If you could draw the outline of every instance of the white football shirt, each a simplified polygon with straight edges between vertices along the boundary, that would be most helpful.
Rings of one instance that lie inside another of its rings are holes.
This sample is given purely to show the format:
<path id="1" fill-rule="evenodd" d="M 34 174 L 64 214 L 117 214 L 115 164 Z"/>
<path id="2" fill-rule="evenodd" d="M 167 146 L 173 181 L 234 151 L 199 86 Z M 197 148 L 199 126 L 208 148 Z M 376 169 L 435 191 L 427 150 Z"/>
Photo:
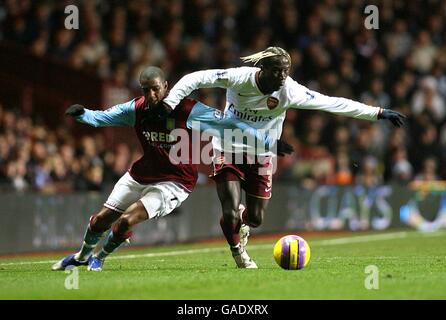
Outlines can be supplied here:
<path id="1" fill-rule="evenodd" d="M 227 89 L 225 112 L 232 116 L 235 120 L 244 122 L 257 129 L 265 129 L 271 135 L 281 136 L 283 123 L 286 115 L 286 111 L 291 108 L 325 111 L 340 115 L 372 121 L 376 121 L 380 108 L 371 106 L 345 98 L 327 96 L 311 90 L 299 84 L 288 76 L 284 85 L 278 90 L 270 94 L 264 94 L 259 90 L 256 78 L 260 69 L 255 67 L 239 67 L 237 68 L 204 70 L 191 73 L 180 79 L 170 91 L 164 101 L 173 108 L 184 98 L 196 89 L 217 87 Z M 215 137 L 212 142 L 215 149 L 228 152 L 237 152 L 241 150 L 260 155 L 266 155 L 271 153 L 262 153 L 250 146 L 242 143 L 233 143 L 233 141 L 224 141 Z"/>

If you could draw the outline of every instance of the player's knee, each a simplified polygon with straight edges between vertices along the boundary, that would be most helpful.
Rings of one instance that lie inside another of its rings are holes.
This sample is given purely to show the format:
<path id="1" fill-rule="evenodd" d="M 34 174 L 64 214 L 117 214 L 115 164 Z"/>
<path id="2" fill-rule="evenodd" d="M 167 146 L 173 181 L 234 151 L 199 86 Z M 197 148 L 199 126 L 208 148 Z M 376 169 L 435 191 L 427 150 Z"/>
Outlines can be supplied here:
<path id="1" fill-rule="evenodd" d="M 104 207 L 98 214 L 95 214 L 91 216 L 90 221 L 90 226 L 92 231 L 99 232 L 103 232 L 109 229 L 116 220 L 120 217 L 122 213 Z"/>
<path id="2" fill-rule="evenodd" d="M 90 228 L 92 231 L 99 232 L 103 232 L 109 229 L 111 225 L 111 224 L 107 216 L 107 215 L 102 212 L 100 212 L 100 213 L 92 215 L 90 218 Z"/>
<path id="3" fill-rule="evenodd" d="M 263 210 L 257 210 L 252 213 L 254 214 L 248 214 L 249 220 L 248 219 L 249 226 L 254 227 L 258 227 L 262 224 L 263 220 Z"/>
<path id="4" fill-rule="evenodd" d="M 113 227 L 113 232 L 118 235 L 125 235 L 130 229 L 130 218 L 127 216 L 121 216 L 116 222 Z"/>

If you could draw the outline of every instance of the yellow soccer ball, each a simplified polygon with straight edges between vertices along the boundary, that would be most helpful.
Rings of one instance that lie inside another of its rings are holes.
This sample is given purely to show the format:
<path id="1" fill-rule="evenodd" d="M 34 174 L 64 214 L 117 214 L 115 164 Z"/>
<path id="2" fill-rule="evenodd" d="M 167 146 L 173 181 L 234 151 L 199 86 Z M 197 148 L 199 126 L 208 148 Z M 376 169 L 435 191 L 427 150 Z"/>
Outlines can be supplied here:
<path id="1" fill-rule="evenodd" d="M 278 240 L 275 245 L 273 253 L 275 261 L 281 268 L 291 270 L 299 270 L 305 267 L 309 264 L 310 258 L 310 248 L 308 244 L 302 237 L 295 235 L 287 235 Z"/>

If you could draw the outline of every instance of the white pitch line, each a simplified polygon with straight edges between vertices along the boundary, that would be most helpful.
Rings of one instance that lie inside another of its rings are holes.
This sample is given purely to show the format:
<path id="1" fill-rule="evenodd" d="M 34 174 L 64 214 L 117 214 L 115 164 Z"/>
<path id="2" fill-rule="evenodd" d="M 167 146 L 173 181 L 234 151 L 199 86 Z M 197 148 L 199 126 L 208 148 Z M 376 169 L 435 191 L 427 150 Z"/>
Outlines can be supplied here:
<path id="1" fill-rule="evenodd" d="M 140 254 L 124 255 L 116 256 L 108 258 L 108 259 L 112 259 L 116 260 L 121 259 L 132 259 L 146 257 L 160 257 L 164 256 L 183 255 L 199 253 L 205 253 L 216 252 L 221 251 L 223 252 L 227 251 L 223 248 L 206 248 L 202 249 L 196 249 L 184 250 L 174 251 L 164 252 L 154 253 Z"/>
<path id="2" fill-rule="evenodd" d="M 0 267 L 3 266 L 21 265 L 38 264 L 48 264 L 57 262 L 59 260 L 47 260 L 43 261 L 36 261 L 20 262 L 4 263 L 0 263 Z"/>
<path id="3" fill-rule="evenodd" d="M 130 259 L 140 258 L 155 257 L 169 256 L 178 255 L 183 255 L 201 253 L 208 253 L 212 252 L 225 251 L 225 249 L 221 248 L 206 248 L 202 249 L 198 249 L 184 250 L 164 252 L 154 253 L 140 254 L 124 255 L 114 256 L 107 258 L 107 260 Z M 46 260 L 44 261 L 34 261 L 20 262 L 4 263 L 0 263 L 0 266 L 23 265 L 34 264 L 45 264 L 54 263 L 60 260 Z"/>
<path id="4" fill-rule="evenodd" d="M 443 231 L 436 231 L 432 232 L 421 232 L 420 235 L 424 237 L 433 237 L 444 236 L 446 233 Z"/>
<path id="5" fill-rule="evenodd" d="M 408 233 L 406 232 L 395 232 L 391 233 L 372 235 L 365 235 L 361 236 L 347 237 L 335 239 L 329 239 L 325 240 L 315 241 L 318 245 L 336 245 L 353 243 L 357 243 L 373 241 L 379 241 L 393 239 L 399 239 L 407 237 Z"/>
<path id="6" fill-rule="evenodd" d="M 408 232 L 398 232 L 382 234 L 357 236 L 339 238 L 315 241 L 307 241 L 312 245 L 318 245 L 325 246 L 367 242 L 374 241 L 378 241 L 404 238 L 408 236 Z M 172 251 L 155 253 L 137 254 L 113 256 L 108 258 L 110 260 L 129 259 L 153 257 L 171 256 L 193 254 L 198 254 L 216 252 L 220 251 L 225 252 L 226 248 L 205 248 L 203 249 L 196 249 Z M 14 262 L 8 263 L 0 263 L 0 266 L 29 265 L 30 264 L 49 264 L 57 262 L 59 260 L 47 260 L 43 261 Z M 250 250 L 255 250 L 268 248 L 272 248 L 273 244 L 265 244 L 261 245 L 249 245 Z M 438 234 L 434 235 L 438 237 Z"/>

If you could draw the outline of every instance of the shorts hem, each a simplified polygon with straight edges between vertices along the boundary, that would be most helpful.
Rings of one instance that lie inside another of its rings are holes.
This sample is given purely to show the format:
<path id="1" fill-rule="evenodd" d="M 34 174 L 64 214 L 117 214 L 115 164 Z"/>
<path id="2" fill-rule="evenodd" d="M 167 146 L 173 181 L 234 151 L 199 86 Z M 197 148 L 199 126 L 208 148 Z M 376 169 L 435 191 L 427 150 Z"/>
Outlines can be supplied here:
<path id="1" fill-rule="evenodd" d="M 224 171 L 228 170 L 232 172 L 233 175 L 237 176 L 239 180 L 244 181 L 245 181 L 245 178 L 241 177 L 240 173 L 236 172 L 238 171 L 230 167 L 220 169 L 218 172 L 209 175 L 209 179 L 210 178 L 214 180 L 218 179 L 221 175 L 221 174 L 225 173 Z M 228 180 L 231 181 L 235 181 L 233 180 Z"/>
<path id="2" fill-rule="evenodd" d="M 258 198 L 267 200 L 271 199 L 272 195 L 271 195 L 268 197 L 261 196 L 253 194 L 247 192 L 246 194 L 250 196 Z"/>
<path id="3" fill-rule="evenodd" d="M 126 211 L 121 209 L 120 209 L 116 207 L 106 203 L 104 203 L 104 207 L 105 207 L 112 210 L 117 212 L 119 213 L 123 213 Z"/>

